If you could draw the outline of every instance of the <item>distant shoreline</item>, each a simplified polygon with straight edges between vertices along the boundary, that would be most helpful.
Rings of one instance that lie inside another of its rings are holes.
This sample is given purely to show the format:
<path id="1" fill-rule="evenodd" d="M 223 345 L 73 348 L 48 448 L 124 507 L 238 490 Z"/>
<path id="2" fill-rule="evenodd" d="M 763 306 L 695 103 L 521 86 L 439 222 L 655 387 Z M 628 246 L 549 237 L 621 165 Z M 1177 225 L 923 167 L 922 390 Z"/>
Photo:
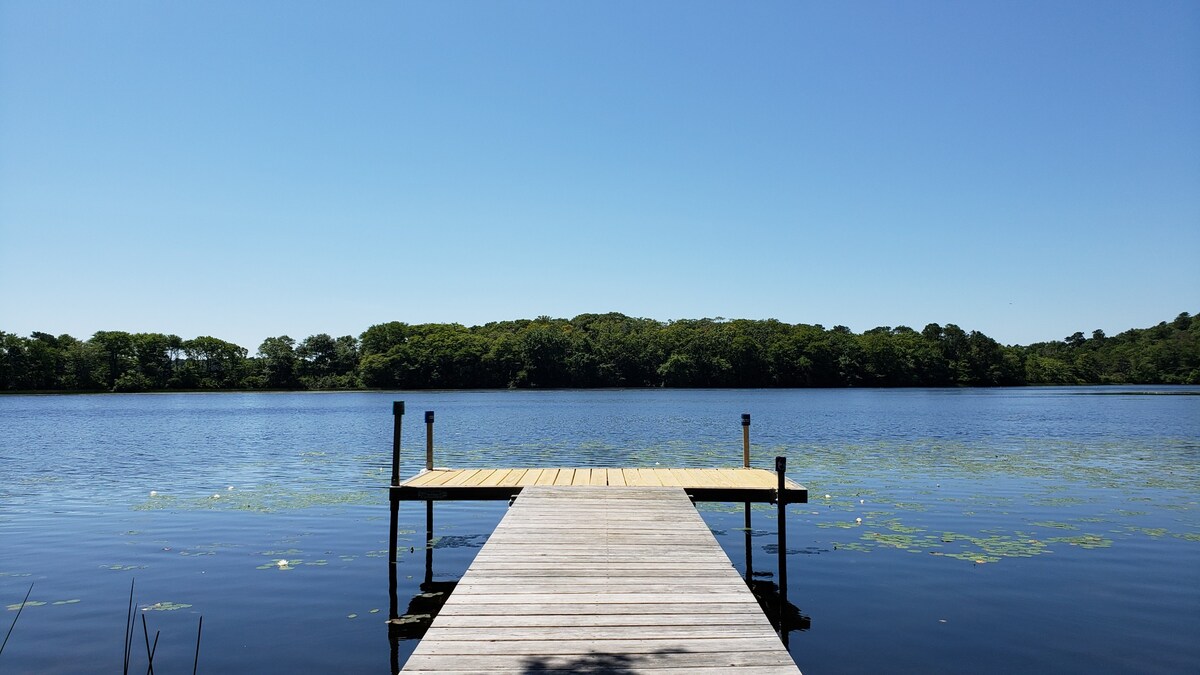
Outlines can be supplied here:
<path id="1" fill-rule="evenodd" d="M 25 338 L 0 331 L 0 392 L 342 391 L 650 388 L 789 389 L 1114 385 L 1163 385 L 1200 384 L 1200 317 L 1184 312 L 1169 322 L 1109 336 L 1099 330 L 1026 346 L 1002 345 L 981 332 L 932 323 L 918 330 L 905 326 L 882 326 L 857 334 L 845 327 L 784 323 L 776 320 L 712 319 L 661 321 L 616 313 L 579 315 L 571 319 L 544 317 L 490 323 L 485 325 L 384 323 L 371 326 L 357 337 L 316 334 L 299 341 L 285 335 L 265 339 L 253 357 L 246 348 L 208 335 L 187 339 L 174 335 L 101 330 L 87 340 L 36 332 Z"/>
<path id="2" fill-rule="evenodd" d="M 650 391 L 706 391 L 778 391 L 883 390 L 975 390 L 998 389 L 1018 390 L 1023 389 L 1086 389 L 1128 387 L 1153 387 L 1176 388 L 1199 387 L 1193 384 L 1144 383 L 1112 383 L 1090 384 L 1067 383 L 1063 384 L 985 385 L 915 386 L 741 387 L 587 387 L 533 388 L 466 388 L 458 389 L 438 388 L 416 389 L 363 388 L 355 389 L 171 389 L 130 392 L 118 392 L 102 390 L 75 391 L 53 390 L 0 391 L 0 396 L 74 396 L 196 394 L 291 394 L 300 393 L 323 394 L 355 393 L 472 392 L 491 392 L 506 391 L 519 392 Z M 1120 391 L 1079 391 L 1072 394 L 1091 396 L 1200 396 L 1200 388 L 1175 391 L 1130 390 Z"/>

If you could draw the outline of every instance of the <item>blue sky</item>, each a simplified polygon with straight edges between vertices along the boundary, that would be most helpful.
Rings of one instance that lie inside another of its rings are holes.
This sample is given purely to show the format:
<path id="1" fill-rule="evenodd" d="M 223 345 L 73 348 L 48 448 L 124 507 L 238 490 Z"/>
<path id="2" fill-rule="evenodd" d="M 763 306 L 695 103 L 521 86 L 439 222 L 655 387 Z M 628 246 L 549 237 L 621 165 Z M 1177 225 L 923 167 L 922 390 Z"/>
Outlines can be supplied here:
<path id="1" fill-rule="evenodd" d="M 952 323 L 1021 345 L 1099 328 L 1113 333 L 1200 310 L 1200 3 L 1192 2 L 411 2 L 60 2 L 0 0 L 0 331 L 90 334 L 101 329 L 218 336 L 254 350 L 265 336 L 357 333 L 384 321 L 464 323 L 612 311 L 664 320 L 718 316 L 871 327 Z"/>

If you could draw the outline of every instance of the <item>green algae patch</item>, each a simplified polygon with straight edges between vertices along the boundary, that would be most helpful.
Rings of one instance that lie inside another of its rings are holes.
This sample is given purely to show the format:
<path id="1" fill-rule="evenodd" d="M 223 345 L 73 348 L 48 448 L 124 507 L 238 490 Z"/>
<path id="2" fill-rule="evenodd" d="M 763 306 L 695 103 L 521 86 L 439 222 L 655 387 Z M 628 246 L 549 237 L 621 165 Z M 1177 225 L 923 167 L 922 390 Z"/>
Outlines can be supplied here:
<path id="1" fill-rule="evenodd" d="M 1077 546 L 1086 549 L 1094 549 L 1111 547 L 1113 540 L 1094 534 L 1085 534 L 1083 535 L 1068 537 L 1055 537 L 1046 539 L 1047 542 L 1062 543 L 1066 543 L 1072 546 Z"/>
<path id="2" fill-rule="evenodd" d="M 271 513 L 318 507 L 373 504 L 379 501 L 379 493 L 366 491 L 342 492 L 321 492 L 297 490 L 276 484 L 265 484 L 255 489 L 218 492 L 205 496 L 189 498 L 183 498 L 170 495 L 153 495 L 146 501 L 131 508 L 136 511 L 177 510 L 229 510 Z"/>
<path id="3" fill-rule="evenodd" d="M 833 542 L 833 550 L 848 550 L 866 553 L 872 551 L 874 547 L 868 545 L 860 542 Z"/>
<path id="4" fill-rule="evenodd" d="M 1039 527 L 1068 530 L 1076 530 L 1080 529 L 1079 527 L 1070 523 L 1055 521 L 1039 521 L 1031 523 L 1033 525 Z"/>
<path id="5" fill-rule="evenodd" d="M 878 524 L 894 532 L 902 534 L 915 534 L 925 531 L 921 528 L 902 525 L 898 519 L 889 519 Z"/>
<path id="6" fill-rule="evenodd" d="M 48 603 L 44 601 L 29 600 L 24 603 L 16 603 L 7 605 L 6 608 L 9 611 L 20 611 L 23 605 L 26 608 L 44 606 Z"/>
<path id="7" fill-rule="evenodd" d="M 862 539 L 877 545 L 917 552 L 929 547 L 941 546 L 929 537 L 916 537 L 905 534 L 886 534 L 872 531 L 863 534 Z"/>
<path id="8" fill-rule="evenodd" d="M 141 611 L 176 611 L 182 609 L 191 608 L 192 604 L 169 602 L 158 602 L 151 605 L 141 607 Z"/>
<path id="9" fill-rule="evenodd" d="M 818 523 L 816 527 L 823 528 L 837 528 L 848 529 L 862 526 L 861 523 L 854 521 L 837 521 L 833 522 L 826 522 Z"/>

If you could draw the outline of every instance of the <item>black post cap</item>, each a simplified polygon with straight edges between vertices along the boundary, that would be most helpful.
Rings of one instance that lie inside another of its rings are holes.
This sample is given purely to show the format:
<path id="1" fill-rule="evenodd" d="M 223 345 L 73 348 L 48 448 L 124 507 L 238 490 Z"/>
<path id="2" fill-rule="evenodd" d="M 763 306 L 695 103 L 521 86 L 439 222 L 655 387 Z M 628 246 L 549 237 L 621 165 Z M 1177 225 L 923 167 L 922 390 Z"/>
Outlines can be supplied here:
<path id="1" fill-rule="evenodd" d="M 750 426 L 751 417 L 748 413 L 746 414 L 742 414 L 741 417 L 742 422 L 742 426 Z"/>
<path id="2" fill-rule="evenodd" d="M 786 457 L 782 456 L 775 457 L 775 462 L 776 472 L 781 473 L 785 473 L 786 463 Z"/>
<path id="3" fill-rule="evenodd" d="M 434 411 L 425 411 L 425 423 L 430 424 L 434 423 L 435 416 Z"/>
<path id="4" fill-rule="evenodd" d="M 403 415 L 405 411 L 405 405 L 404 401 L 393 401 L 393 415 Z"/>

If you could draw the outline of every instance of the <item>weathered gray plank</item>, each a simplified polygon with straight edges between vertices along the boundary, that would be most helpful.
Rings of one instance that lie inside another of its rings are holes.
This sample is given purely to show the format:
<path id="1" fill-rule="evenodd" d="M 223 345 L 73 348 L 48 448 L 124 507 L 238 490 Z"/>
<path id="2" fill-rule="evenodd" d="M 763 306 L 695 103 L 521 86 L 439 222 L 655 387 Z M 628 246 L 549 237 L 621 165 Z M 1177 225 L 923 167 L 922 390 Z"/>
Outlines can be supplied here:
<path id="1" fill-rule="evenodd" d="M 562 616 L 582 614 L 617 616 L 628 616 L 642 614 L 710 615 L 715 614 L 750 614 L 759 605 L 743 600 L 731 602 L 711 602 L 701 606 L 670 603 L 660 598 L 638 603 L 595 603 L 583 601 L 548 604 L 527 603 L 519 604 L 479 604 L 461 603 L 447 606 L 441 610 L 439 617 L 454 615 L 467 616 L 539 615 L 546 616 Z"/>
<path id="2" fill-rule="evenodd" d="M 551 615 L 543 613 L 527 615 L 510 614 L 494 615 L 466 615 L 444 614 L 438 616 L 438 628 L 515 628 L 537 626 L 581 627 L 586 626 L 741 626 L 749 623 L 743 616 L 743 611 L 722 613 L 674 613 L 658 612 L 636 613 L 578 613 Z"/>
<path id="3" fill-rule="evenodd" d="M 625 655 L 645 655 L 649 658 L 681 652 L 720 655 L 753 652 L 781 653 L 787 655 L 776 636 L 773 641 L 758 637 L 740 638 L 698 639 L 683 638 L 608 640 L 581 639 L 577 640 L 473 641 L 450 641 L 422 640 L 417 649 L 422 653 L 432 655 L 446 654 L 465 655 L 469 654 L 522 655 L 586 655 L 598 653 L 611 653 Z"/>

